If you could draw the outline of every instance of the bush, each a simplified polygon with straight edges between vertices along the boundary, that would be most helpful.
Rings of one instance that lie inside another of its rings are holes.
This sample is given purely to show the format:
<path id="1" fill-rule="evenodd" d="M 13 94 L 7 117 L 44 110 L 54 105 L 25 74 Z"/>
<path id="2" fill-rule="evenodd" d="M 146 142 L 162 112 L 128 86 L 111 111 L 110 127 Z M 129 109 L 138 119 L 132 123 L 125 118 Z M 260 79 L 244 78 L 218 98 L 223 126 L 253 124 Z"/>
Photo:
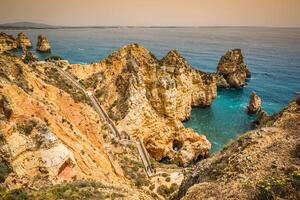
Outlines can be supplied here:
<path id="1" fill-rule="evenodd" d="M 27 52 L 24 58 L 23 57 L 23 61 L 25 64 L 29 64 L 27 63 L 38 61 L 38 60 L 31 52 Z"/>
<path id="2" fill-rule="evenodd" d="M 13 189 L 6 193 L 3 193 L 3 196 L 0 194 L 1 199 L 6 200 L 27 200 L 31 199 L 25 191 L 24 189 Z"/>
<path id="3" fill-rule="evenodd" d="M 45 59 L 45 61 L 49 61 L 54 60 L 56 61 L 63 60 L 65 59 L 59 56 L 53 55 L 55 56 L 51 56 Z"/>
<path id="4" fill-rule="evenodd" d="M 168 197 L 178 189 L 178 185 L 175 183 L 171 184 L 170 188 L 166 187 L 168 186 L 162 185 L 157 188 L 157 193 L 166 198 Z"/>
<path id="5" fill-rule="evenodd" d="M 35 120 L 25 120 L 25 121 L 18 123 L 17 124 L 17 128 L 19 132 L 27 136 L 31 134 L 32 130 L 36 127 L 37 123 Z"/>
<path id="6" fill-rule="evenodd" d="M 152 190 L 156 189 L 155 188 L 155 185 L 153 184 L 151 185 L 150 185 L 149 189 Z"/>
<path id="7" fill-rule="evenodd" d="M 291 199 L 300 199 L 300 192 L 299 194 L 300 186 L 300 170 L 299 170 L 282 177 L 272 177 L 258 182 L 257 187 L 258 191 L 259 192 L 255 194 L 254 199 L 257 200 L 265 200 L 286 199 L 286 198 Z"/>
<path id="8" fill-rule="evenodd" d="M 0 165 L 0 183 L 4 182 L 6 178 L 12 170 L 11 170 L 10 166 L 1 160 Z"/>

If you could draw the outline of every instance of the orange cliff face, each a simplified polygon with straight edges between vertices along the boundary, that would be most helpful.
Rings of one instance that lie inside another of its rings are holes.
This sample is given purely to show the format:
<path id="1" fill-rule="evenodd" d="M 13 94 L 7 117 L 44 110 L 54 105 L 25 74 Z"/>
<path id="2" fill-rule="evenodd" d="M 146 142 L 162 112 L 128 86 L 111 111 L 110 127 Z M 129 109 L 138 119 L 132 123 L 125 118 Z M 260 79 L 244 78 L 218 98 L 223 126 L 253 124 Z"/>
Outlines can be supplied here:
<path id="1" fill-rule="evenodd" d="M 115 122 L 118 128 L 123 134 L 128 135 L 133 139 L 143 138 L 146 147 L 152 158 L 158 161 L 165 159 L 180 165 L 185 165 L 196 159 L 200 156 L 206 156 L 211 146 L 205 136 L 196 134 L 192 129 L 184 128 L 182 121 L 188 118 L 191 112 L 192 106 L 209 106 L 216 96 L 216 81 L 214 77 L 209 74 L 202 72 L 191 67 L 183 57 L 176 50 L 170 51 L 162 60 L 157 60 L 153 54 L 143 47 L 136 44 L 131 44 L 122 48 L 108 56 L 108 58 L 96 63 L 88 65 L 82 65 L 78 64 L 66 66 L 69 71 L 81 81 L 88 90 L 93 91 L 109 115 Z"/>
<path id="2" fill-rule="evenodd" d="M 0 91 L 2 102 L 1 106 L 2 118 L 0 122 L 1 137 L 4 143 L 0 148 L 4 156 L 6 162 L 10 163 L 12 170 L 19 176 L 26 176 L 30 177 L 39 176 L 47 176 L 52 182 L 59 182 L 66 180 L 89 178 L 95 180 L 100 180 L 109 182 L 116 181 L 124 181 L 121 169 L 116 163 L 112 162 L 105 147 L 103 136 L 110 134 L 108 130 L 103 128 L 103 123 L 99 117 L 91 107 L 85 103 L 79 101 L 75 101 L 71 95 L 59 88 L 54 86 L 46 75 L 46 71 L 43 65 L 28 66 L 24 64 L 17 58 L 1 54 L 0 57 L 1 71 L 0 84 Z"/>

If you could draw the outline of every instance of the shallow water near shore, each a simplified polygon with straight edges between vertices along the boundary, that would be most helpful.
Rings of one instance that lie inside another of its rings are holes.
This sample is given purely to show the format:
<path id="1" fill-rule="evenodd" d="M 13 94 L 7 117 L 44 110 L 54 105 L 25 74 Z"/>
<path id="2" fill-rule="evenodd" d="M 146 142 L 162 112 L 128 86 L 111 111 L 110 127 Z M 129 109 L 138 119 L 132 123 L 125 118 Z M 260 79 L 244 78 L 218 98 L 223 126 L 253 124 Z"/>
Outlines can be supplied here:
<path id="1" fill-rule="evenodd" d="M 129 43 L 138 43 L 146 47 L 159 58 L 163 56 L 171 49 L 176 49 L 195 67 L 208 72 L 215 72 L 220 57 L 228 50 L 234 48 L 242 48 L 245 61 L 252 73 L 252 77 L 244 89 L 218 89 L 218 95 L 210 108 L 193 108 L 190 120 L 184 123 L 186 127 L 190 127 L 199 133 L 205 134 L 213 145 L 212 152 L 218 151 L 232 139 L 236 137 L 241 133 L 253 128 L 251 123 L 256 117 L 247 115 L 246 109 L 251 91 L 256 91 L 262 100 L 264 109 L 270 114 L 281 110 L 294 97 L 295 93 L 300 91 L 300 28 L 233 28 L 227 27 L 219 28 L 210 28 L 104 28 L 100 29 L 90 28 L 79 29 L 23 30 L 32 40 L 35 47 L 38 34 L 47 35 L 52 47 L 52 55 L 58 55 L 68 60 L 72 63 L 86 63 L 95 62 L 104 58 L 117 49 Z M 50 54 L 38 54 L 33 47 L 31 50 L 41 58 L 47 58 Z M 16 36 L 19 31 L 0 30 Z"/>

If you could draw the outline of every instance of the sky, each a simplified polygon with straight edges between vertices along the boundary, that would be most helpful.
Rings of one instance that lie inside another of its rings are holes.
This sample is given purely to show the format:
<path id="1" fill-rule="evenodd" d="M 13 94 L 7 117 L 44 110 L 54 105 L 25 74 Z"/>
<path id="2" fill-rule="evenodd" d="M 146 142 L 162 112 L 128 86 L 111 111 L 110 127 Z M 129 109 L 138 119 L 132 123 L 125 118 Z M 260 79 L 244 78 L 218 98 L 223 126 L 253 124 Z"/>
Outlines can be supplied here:
<path id="1" fill-rule="evenodd" d="M 256 26 L 279 27 L 300 27 L 300 0 L 0 0 L 0 23 L 5 23 L 25 21 L 43 23 L 53 25 L 80 26 L 180 26 Z"/>

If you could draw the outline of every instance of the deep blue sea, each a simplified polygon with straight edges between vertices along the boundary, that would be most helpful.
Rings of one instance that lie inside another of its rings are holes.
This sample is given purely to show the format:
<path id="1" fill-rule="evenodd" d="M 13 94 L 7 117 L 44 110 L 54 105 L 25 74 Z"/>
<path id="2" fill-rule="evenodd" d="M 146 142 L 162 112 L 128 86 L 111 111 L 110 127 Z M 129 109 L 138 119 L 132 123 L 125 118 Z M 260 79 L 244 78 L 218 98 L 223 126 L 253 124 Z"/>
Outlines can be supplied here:
<path id="1" fill-rule="evenodd" d="M 199 133 L 205 134 L 213 145 L 212 152 L 218 151 L 232 139 L 241 133 L 252 128 L 251 123 L 255 117 L 247 115 L 246 108 L 251 91 L 255 91 L 262 99 L 264 109 L 270 114 L 281 110 L 300 90 L 300 29 L 292 28 L 235 28 L 217 27 L 215 28 L 110 28 L 94 29 L 90 28 L 82 29 L 31 30 L 23 30 L 32 40 L 35 46 L 37 36 L 41 34 L 46 35 L 50 40 L 53 55 L 59 55 L 73 63 L 88 63 L 97 61 L 104 58 L 122 46 L 131 43 L 138 43 L 149 49 L 159 58 L 163 56 L 171 49 L 176 49 L 195 67 L 208 72 L 215 72 L 220 57 L 228 50 L 234 48 L 242 48 L 245 60 L 252 73 L 252 77 L 245 88 L 239 89 L 218 90 L 218 96 L 210 108 L 194 108 L 190 119 L 184 126 L 192 128 Z M 3 31 L 16 36 L 18 31 Z M 50 54 L 39 54 L 40 58 L 45 58 Z"/>

